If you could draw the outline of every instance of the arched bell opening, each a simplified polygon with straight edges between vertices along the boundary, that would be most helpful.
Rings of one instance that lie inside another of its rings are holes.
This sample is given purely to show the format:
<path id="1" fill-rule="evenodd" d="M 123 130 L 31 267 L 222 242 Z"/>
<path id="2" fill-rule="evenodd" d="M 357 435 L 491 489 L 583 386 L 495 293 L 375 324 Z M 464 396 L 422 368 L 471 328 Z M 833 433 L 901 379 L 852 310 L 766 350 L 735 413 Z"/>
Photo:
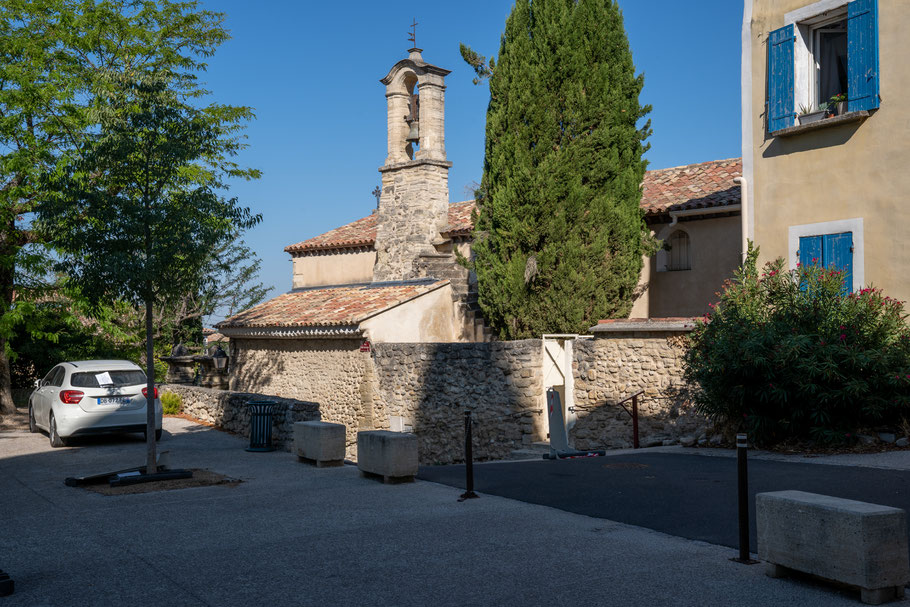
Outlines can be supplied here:
<path id="1" fill-rule="evenodd" d="M 408 112 L 403 118 L 407 125 L 407 132 L 405 140 L 405 151 L 409 159 L 413 160 L 420 146 L 419 109 L 420 102 L 419 97 L 418 80 L 417 75 L 409 71 L 404 73 L 403 78 L 403 83 L 407 96 L 407 106 Z"/>

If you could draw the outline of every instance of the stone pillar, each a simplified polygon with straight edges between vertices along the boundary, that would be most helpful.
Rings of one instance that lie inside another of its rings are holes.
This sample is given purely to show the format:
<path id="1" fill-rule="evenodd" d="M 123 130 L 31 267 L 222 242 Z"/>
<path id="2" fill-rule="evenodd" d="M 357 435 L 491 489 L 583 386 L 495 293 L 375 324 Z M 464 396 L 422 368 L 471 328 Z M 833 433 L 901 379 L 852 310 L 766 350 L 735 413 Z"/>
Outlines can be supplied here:
<path id="1" fill-rule="evenodd" d="M 420 107 L 420 147 L 414 157 L 420 159 L 427 158 L 446 161 L 445 140 L 444 109 L 445 105 L 444 96 L 445 87 L 440 76 L 427 75 L 425 80 L 419 84 Z"/>
<path id="2" fill-rule="evenodd" d="M 397 91 L 386 92 L 387 105 L 388 154 L 386 160 L 386 165 L 392 165 L 410 160 L 406 150 L 407 144 L 406 140 L 409 128 L 404 118 L 409 112 L 409 96 L 407 92 Z"/>

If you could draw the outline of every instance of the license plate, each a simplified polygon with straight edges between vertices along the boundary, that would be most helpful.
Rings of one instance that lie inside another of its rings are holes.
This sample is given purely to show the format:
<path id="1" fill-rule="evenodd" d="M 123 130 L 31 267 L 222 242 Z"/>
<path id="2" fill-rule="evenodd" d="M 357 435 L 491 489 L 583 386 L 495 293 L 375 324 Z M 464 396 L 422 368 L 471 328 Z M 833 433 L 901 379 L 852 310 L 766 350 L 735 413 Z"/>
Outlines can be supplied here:
<path id="1" fill-rule="evenodd" d="M 100 397 L 97 399 L 99 405 L 125 405 L 129 403 L 130 399 L 127 397 Z"/>

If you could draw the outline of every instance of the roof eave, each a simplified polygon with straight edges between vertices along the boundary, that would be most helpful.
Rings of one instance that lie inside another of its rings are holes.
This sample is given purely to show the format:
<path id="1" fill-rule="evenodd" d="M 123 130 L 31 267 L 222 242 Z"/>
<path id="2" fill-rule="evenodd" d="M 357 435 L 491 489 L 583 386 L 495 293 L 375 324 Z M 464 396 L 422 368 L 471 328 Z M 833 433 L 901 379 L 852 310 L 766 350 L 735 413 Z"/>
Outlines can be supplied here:
<path id="1" fill-rule="evenodd" d="M 359 325 L 352 325 L 293 326 L 281 326 L 223 327 L 219 331 L 228 338 L 264 339 L 300 339 L 313 338 L 330 339 L 357 338 L 362 336 L 363 332 Z"/>

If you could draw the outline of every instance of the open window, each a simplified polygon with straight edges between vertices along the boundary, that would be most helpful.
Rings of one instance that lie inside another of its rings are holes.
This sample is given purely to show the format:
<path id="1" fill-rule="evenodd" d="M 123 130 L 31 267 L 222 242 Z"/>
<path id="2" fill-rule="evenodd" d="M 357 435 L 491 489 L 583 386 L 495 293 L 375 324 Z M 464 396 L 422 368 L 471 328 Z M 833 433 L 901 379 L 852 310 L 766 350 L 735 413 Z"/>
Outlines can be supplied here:
<path id="1" fill-rule="evenodd" d="M 848 68 L 848 40 L 846 6 L 834 16 L 825 15 L 818 25 L 807 25 L 810 45 L 809 50 L 810 65 L 809 75 L 810 79 L 808 90 L 810 102 L 813 107 L 823 106 L 839 95 L 846 95 L 849 99 Z"/>
<path id="2" fill-rule="evenodd" d="M 795 125 L 797 115 L 827 108 L 829 114 L 859 112 L 879 108 L 878 13 L 877 0 L 855 0 L 838 4 L 823 0 L 787 14 L 788 25 L 770 32 L 768 42 L 768 130 L 772 133 Z M 838 109 L 831 100 L 839 95 L 845 96 L 846 103 Z"/>

